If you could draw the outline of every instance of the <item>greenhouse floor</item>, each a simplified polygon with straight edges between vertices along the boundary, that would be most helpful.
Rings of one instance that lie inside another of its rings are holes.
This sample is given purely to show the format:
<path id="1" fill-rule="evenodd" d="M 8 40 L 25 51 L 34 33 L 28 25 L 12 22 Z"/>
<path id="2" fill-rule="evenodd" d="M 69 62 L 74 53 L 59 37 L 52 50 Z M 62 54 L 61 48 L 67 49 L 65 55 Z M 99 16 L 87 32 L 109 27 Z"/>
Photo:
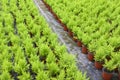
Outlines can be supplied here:
<path id="1" fill-rule="evenodd" d="M 39 9 L 40 13 L 44 16 L 49 25 L 53 31 L 54 32 L 56 33 L 59 39 L 59 41 L 62 45 L 63 43 L 67 48 L 68 52 L 77 56 L 77 65 L 78 67 L 83 73 L 87 73 L 87 75 L 90 79 L 91 80 L 102 80 L 101 73 L 101 71 L 96 69 L 95 70 L 94 64 L 87 59 L 86 55 L 81 53 L 81 48 L 77 46 L 75 42 L 70 38 L 66 31 L 64 31 L 61 25 L 57 22 L 53 16 L 48 10 L 45 6 L 43 2 L 40 0 L 34 0 L 35 3 Z M 116 77 L 112 80 L 117 80 Z"/>

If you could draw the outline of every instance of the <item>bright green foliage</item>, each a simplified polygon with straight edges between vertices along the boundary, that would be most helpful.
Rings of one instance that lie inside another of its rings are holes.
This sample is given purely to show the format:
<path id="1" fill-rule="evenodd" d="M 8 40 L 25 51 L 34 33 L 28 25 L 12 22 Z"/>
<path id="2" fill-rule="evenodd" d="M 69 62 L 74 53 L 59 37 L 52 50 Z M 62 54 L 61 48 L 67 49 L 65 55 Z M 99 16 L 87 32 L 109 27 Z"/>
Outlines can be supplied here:
<path id="1" fill-rule="evenodd" d="M 51 6 L 53 11 L 57 14 L 61 21 L 73 32 L 75 37 L 81 41 L 88 48 L 91 53 L 92 51 L 94 55 L 95 53 L 95 60 L 98 61 L 105 61 L 106 58 L 111 56 L 112 53 L 116 53 L 115 54 L 120 52 L 120 2 L 118 2 L 118 0 L 81 0 L 54 0 L 45 0 L 45 2 Z M 108 63 L 110 63 L 109 60 Z"/>
<path id="2" fill-rule="evenodd" d="M 80 80 L 86 80 L 86 77 L 79 71 L 78 70 L 74 59 L 75 59 L 74 55 L 69 55 L 65 47 L 65 46 L 59 44 L 57 36 L 52 31 L 48 26 L 48 25 L 45 20 L 39 13 L 39 12 L 34 3 L 33 0 L 0 0 L 0 54 L 0 80 L 11 80 L 15 79 L 24 80 L 35 80 L 33 79 L 40 80 L 66 80 L 71 77 L 73 78 L 71 79 L 75 79 L 78 74 L 83 77 L 80 78 Z M 73 25 L 75 23 L 71 22 L 70 21 L 69 25 Z M 70 64 L 71 64 L 75 67 L 70 68 Z M 65 67 L 68 71 L 66 74 L 65 71 Z M 72 72 L 72 76 L 70 73 L 68 72 Z"/>

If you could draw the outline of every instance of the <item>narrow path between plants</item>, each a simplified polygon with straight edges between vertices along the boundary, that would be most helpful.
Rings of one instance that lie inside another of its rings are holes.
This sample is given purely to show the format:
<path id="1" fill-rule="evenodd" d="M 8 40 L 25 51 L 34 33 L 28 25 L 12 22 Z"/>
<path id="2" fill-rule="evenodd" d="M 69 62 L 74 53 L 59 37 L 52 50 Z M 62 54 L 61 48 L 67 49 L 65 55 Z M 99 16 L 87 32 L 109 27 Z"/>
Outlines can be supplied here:
<path id="1" fill-rule="evenodd" d="M 101 73 L 101 71 L 95 69 L 94 64 L 92 62 L 88 61 L 88 60 L 85 54 L 82 54 L 81 51 L 80 47 L 78 47 L 74 41 L 68 36 L 67 32 L 64 31 L 61 25 L 57 22 L 53 16 L 47 9 L 44 4 L 41 0 L 34 0 L 35 3 L 39 9 L 40 13 L 44 16 L 49 25 L 53 31 L 54 32 L 56 33 L 59 39 L 59 41 L 60 43 L 65 45 L 67 48 L 68 52 L 77 56 L 77 65 L 80 70 L 84 73 L 86 72 L 88 77 L 91 79 L 89 80 L 102 80 Z"/>

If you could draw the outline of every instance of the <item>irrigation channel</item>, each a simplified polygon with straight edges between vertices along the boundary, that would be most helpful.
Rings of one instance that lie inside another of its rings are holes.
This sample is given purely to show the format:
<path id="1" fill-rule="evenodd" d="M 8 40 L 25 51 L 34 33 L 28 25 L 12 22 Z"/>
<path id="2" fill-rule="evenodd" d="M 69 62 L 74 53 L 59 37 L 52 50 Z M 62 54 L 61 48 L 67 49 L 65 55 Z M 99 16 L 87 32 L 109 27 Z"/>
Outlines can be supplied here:
<path id="1" fill-rule="evenodd" d="M 95 63 L 91 62 L 88 60 L 86 55 L 82 53 L 81 52 L 81 48 L 77 46 L 77 45 L 69 36 L 66 31 L 63 30 L 63 28 L 57 21 L 53 16 L 48 10 L 44 4 L 41 0 L 34 0 L 35 3 L 39 10 L 41 14 L 42 15 L 43 15 L 50 27 L 53 31 L 54 32 L 56 33 L 59 39 L 59 41 L 60 43 L 65 45 L 69 53 L 76 55 L 77 59 L 76 58 L 78 68 L 84 73 L 87 73 L 87 77 L 91 78 L 89 79 L 92 80 L 103 80 L 101 76 L 101 71 L 96 69 L 95 70 L 94 64 Z M 115 78 L 112 80 L 116 80 Z"/>

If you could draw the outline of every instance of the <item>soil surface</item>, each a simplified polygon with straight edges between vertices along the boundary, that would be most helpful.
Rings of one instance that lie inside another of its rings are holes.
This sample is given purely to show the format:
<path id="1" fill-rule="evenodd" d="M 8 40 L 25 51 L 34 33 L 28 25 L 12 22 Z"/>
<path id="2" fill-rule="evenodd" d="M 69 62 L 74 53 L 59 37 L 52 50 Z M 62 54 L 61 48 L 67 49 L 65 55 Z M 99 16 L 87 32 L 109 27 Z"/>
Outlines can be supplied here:
<path id="1" fill-rule="evenodd" d="M 89 76 L 90 80 L 103 80 L 101 75 L 101 71 L 96 69 L 95 70 L 94 64 L 95 63 L 91 62 L 88 60 L 86 55 L 82 53 L 81 52 L 81 48 L 77 46 L 77 44 L 73 41 L 71 37 L 70 38 L 66 31 L 63 30 L 63 28 L 57 21 L 53 16 L 48 10 L 44 4 L 41 0 L 34 0 L 34 1 L 40 12 L 44 17 L 49 25 L 49 27 L 54 31 L 52 32 L 56 33 L 59 39 L 59 41 L 60 43 L 65 45 L 69 53 L 76 55 L 78 57 L 76 57 L 78 69 L 84 73 L 88 74 L 87 75 L 88 78 Z M 118 80 L 114 78 L 113 80 Z"/>

